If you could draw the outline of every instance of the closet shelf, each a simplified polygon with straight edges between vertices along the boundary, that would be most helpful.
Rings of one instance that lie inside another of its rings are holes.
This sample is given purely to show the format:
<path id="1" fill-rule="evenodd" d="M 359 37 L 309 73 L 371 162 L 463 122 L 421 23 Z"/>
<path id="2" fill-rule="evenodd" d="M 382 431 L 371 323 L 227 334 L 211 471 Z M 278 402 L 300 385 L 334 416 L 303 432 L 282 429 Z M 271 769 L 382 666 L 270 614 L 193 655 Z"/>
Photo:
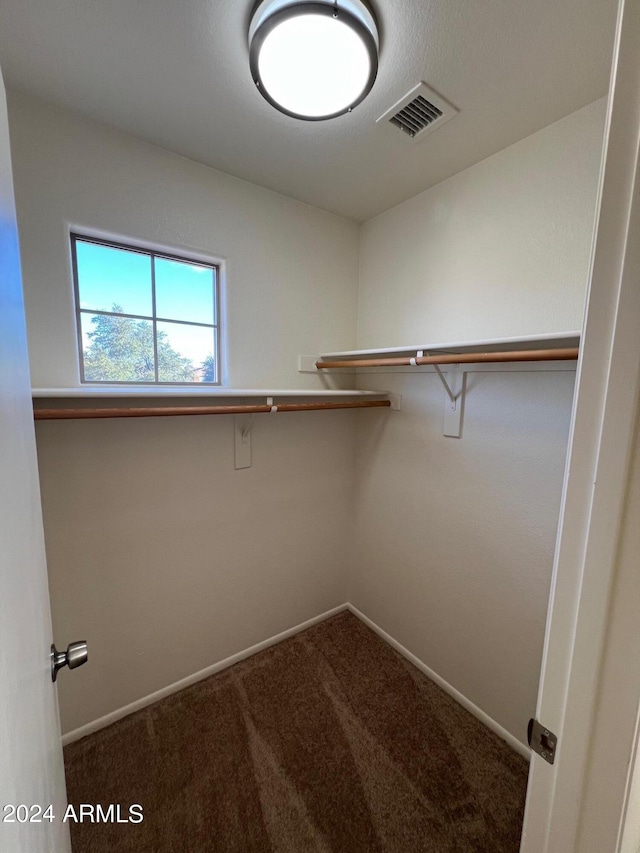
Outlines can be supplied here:
<path id="1" fill-rule="evenodd" d="M 563 361 L 575 361 L 579 355 L 580 332 L 568 332 L 555 334 L 460 342 L 324 353 L 318 358 L 300 356 L 301 372 L 309 372 L 339 369 L 411 367 L 432 366 L 446 392 L 443 434 L 449 437 L 461 438 L 462 432 L 462 418 L 466 393 L 466 373 L 474 368 L 463 366 L 490 363 L 513 363 Z M 446 365 L 452 366 L 448 372 L 441 368 Z"/>
<path id="2" fill-rule="evenodd" d="M 386 393 L 366 390 L 322 389 L 247 389 L 216 386 L 203 388 L 202 386 L 173 386 L 169 385 L 140 387 L 132 385 L 114 386 L 88 386 L 40 388 L 32 388 L 32 398 L 80 398 L 84 399 L 101 398 L 177 398 L 276 397 L 351 397 L 384 395 Z"/>
<path id="3" fill-rule="evenodd" d="M 467 342 L 432 344 L 363 350 L 323 353 L 315 363 L 316 369 L 355 368 L 360 367 L 413 366 L 449 364 L 458 364 L 567 360 L 574 360 L 578 357 L 580 332 L 568 332 L 563 334 L 507 338 Z"/>

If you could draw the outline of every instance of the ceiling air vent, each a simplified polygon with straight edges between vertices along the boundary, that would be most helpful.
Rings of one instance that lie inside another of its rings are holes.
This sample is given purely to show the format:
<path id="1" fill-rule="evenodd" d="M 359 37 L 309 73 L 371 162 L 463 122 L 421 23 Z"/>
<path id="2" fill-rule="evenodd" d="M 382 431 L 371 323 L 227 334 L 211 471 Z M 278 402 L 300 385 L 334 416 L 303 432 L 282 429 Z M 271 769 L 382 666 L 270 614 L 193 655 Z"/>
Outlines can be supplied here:
<path id="1" fill-rule="evenodd" d="M 459 111 L 431 89 L 425 83 L 421 83 L 416 86 L 395 104 L 378 119 L 376 123 L 384 123 L 405 135 L 406 138 L 417 141 L 442 125 Z"/>

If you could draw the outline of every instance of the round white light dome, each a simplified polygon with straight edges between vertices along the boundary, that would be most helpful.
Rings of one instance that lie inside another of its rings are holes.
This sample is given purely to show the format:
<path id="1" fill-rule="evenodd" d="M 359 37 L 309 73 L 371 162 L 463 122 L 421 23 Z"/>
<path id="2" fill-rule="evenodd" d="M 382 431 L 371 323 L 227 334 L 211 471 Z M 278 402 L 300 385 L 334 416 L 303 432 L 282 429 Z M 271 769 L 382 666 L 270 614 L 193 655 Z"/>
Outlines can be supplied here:
<path id="1" fill-rule="evenodd" d="M 294 117 L 310 120 L 326 119 L 348 112 L 368 94 L 376 77 L 378 45 L 377 29 L 371 13 L 359 0 L 343 0 L 339 3 L 329 2 L 295 2 L 291 0 L 265 0 L 255 11 L 249 32 L 251 70 L 257 87 L 266 100 L 282 112 Z"/>

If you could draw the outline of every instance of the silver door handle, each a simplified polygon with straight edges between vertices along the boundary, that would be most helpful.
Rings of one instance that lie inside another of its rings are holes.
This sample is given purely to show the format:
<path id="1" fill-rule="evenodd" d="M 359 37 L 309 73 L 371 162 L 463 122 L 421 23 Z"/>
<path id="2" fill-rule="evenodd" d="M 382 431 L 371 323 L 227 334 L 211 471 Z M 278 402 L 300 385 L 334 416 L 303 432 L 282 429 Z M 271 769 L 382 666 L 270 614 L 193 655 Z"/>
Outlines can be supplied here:
<path id="1" fill-rule="evenodd" d="M 51 673 L 52 681 L 55 682 L 57 678 L 57 674 L 60 669 L 67 666 L 71 669 L 78 667 L 87 662 L 88 658 L 88 649 L 86 641 L 78 641 L 70 644 L 67 648 L 66 652 L 58 652 L 54 643 L 51 647 Z"/>

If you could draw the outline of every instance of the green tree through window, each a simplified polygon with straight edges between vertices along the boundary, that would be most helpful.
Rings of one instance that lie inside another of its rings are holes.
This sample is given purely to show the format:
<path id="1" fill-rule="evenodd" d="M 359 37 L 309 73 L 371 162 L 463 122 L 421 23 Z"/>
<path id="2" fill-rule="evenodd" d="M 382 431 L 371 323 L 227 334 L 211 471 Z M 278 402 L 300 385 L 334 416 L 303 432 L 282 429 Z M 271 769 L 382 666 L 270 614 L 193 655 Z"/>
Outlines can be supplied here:
<path id="1" fill-rule="evenodd" d="M 206 382 L 214 382 L 216 374 L 215 371 L 215 363 L 213 355 L 209 354 L 201 365 L 201 381 Z"/>
<path id="2" fill-rule="evenodd" d="M 154 380 L 153 326 L 149 321 L 109 315 L 95 315 L 91 321 L 93 328 L 88 334 L 90 345 L 84 351 L 85 375 L 89 381 L 142 382 Z M 171 347 L 164 332 L 157 332 L 158 363 L 165 381 L 184 382 L 199 381 L 191 361 L 182 356 Z M 113 313 L 122 313 L 122 307 L 114 303 L 112 309 Z M 208 360 L 213 364 L 213 356 L 208 356 Z"/>

